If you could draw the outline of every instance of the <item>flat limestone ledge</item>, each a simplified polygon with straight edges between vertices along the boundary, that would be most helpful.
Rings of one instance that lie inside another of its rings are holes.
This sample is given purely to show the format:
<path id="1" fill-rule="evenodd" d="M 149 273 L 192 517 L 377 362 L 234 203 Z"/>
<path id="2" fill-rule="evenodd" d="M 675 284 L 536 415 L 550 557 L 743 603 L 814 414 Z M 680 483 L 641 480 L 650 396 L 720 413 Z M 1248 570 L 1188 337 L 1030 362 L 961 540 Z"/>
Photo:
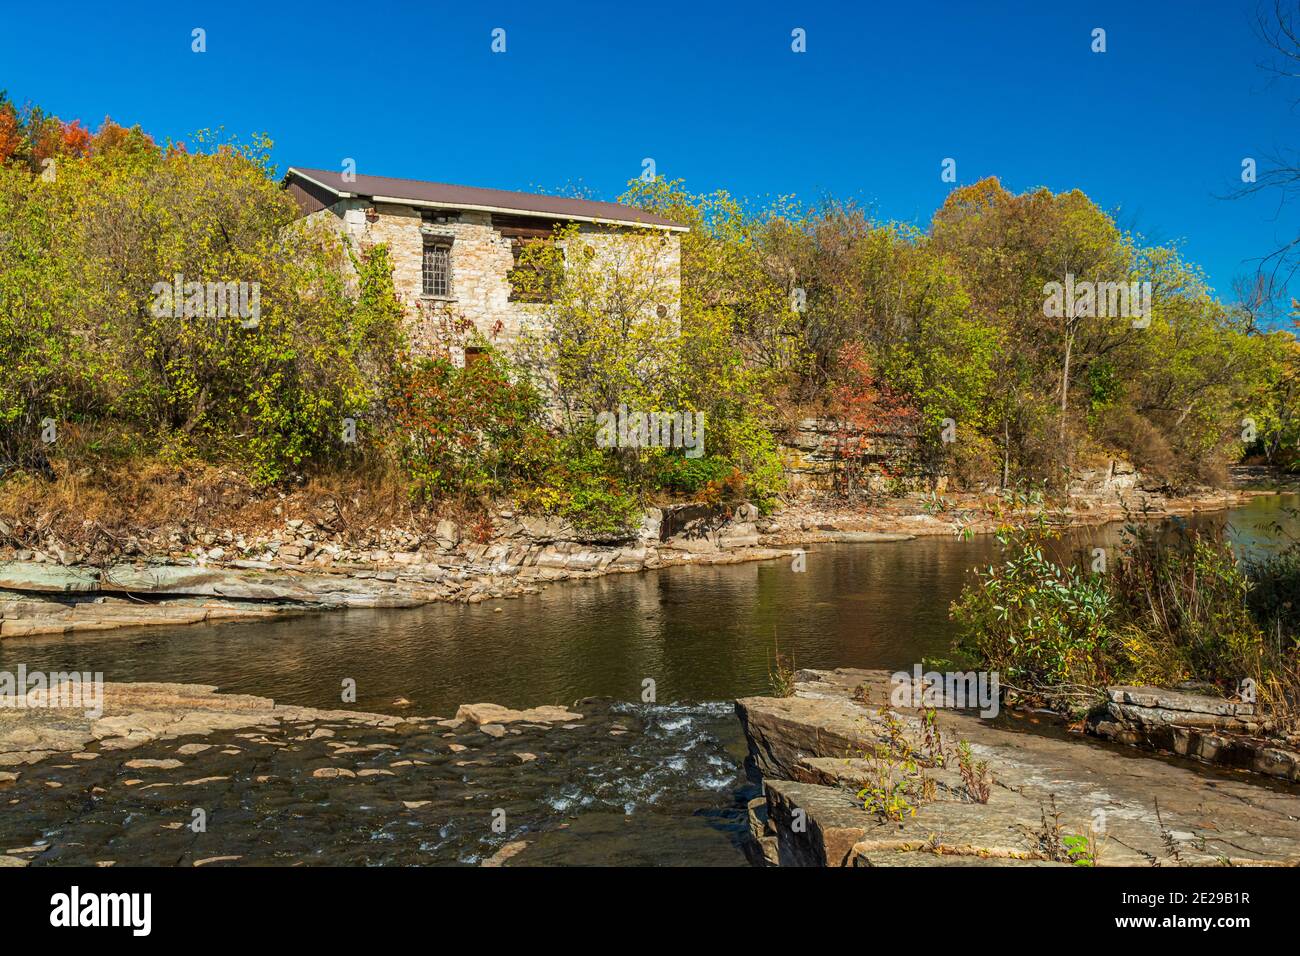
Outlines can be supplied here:
<path id="1" fill-rule="evenodd" d="M 111 597 L 63 599 L 0 592 L 0 639 L 46 635 L 59 635 L 77 632 L 110 630 L 125 627 L 191 624 L 235 620 L 253 620 L 308 612 L 310 607 L 283 603 L 247 602 L 217 599 L 181 598 L 142 601 Z"/>
<path id="2" fill-rule="evenodd" d="M 215 686 L 171 683 L 107 683 L 103 684 L 102 714 L 87 713 L 87 707 L 43 706 L 44 702 L 63 703 L 53 691 L 29 694 L 38 706 L 0 707 L 0 767 L 34 763 L 57 754 L 78 753 L 94 742 L 103 750 L 132 749 L 154 740 L 252 727 L 276 725 L 282 721 L 325 720 L 346 720 L 373 727 L 391 727 L 413 719 L 348 710 L 329 710 L 277 704 L 269 698 L 240 694 L 219 694 Z"/>
<path id="3" fill-rule="evenodd" d="M 1048 821 L 1064 835 L 1102 834 L 1099 866 L 1195 865 L 1300 865 L 1300 791 L 1169 759 L 1154 759 L 1101 744 L 1083 735 L 1066 735 L 1054 724 L 1043 733 L 1035 729 L 1036 716 L 1012 713 L 990 722 L 971 712 L 942 710 L 938 720 L 947 766 L 926 771 L 935 784 L 935 800 L 919 803 L 915 816 L 896 824 L 863 809 L 855 794 L 873 778 L 875 748 L 888 742 L 891 730 L 878 711 L 889 699 L 889 672 L 844 669 L 798 672 L 792 698 L 744 698 L 735 702 L 754 764 L 763 773 L 766 798 L 761 810 L 751 807 L 752 857 L 780 865 L 977 865 L 970 858 L 994 861 L 987 865 L 1044 865 L 1054 862 Z M 976 760 L 987 761 L 993 782 L 987 804 L 973 803 L 956 769 L 955 746 L 967 741 Z M 911 746 L 921 750 L 921 712 L 907 708 L 889 709 Z M 795 810 L 803 810 L 801 829 L 794 827 Z"/>
<path id="4" fill-rule="evenodd" d="M 1107 697 L 1111 702 L 1145 709 L 1231 717 L 1247 717 L 1255 714 L 1254 704 L 1228 700 L 1183 690 L 1148 687 L 1116 686 L 1107 689 Z"/>
<path id="5" fill-rule="evenodd" d="M 1300 782 L 1300 752 L 1273 739 L 1217 731 L 1203 728 L 1173 725 L 1136 725 L 1102 718 L 1088 721 L 1087 730 L 1099 737 L 1123 744 L 1177 755 L 1212 765 L 1243 770 L 1289 782 Z"/>
<path id="6" fill-rule="evenodd" d="M 778 866 L 927 866 L 972 865 L 975 859 L 993 865 L 1069 865 L 1046 859 L 1033 834 L 1040 825 L 1036 808 L 1018 800 L 1003 806 L 950 802 L 927 803 L 915 817 L 896 824 L 864 810 L 851 790 L 789 781 L 766 781 L 767 820 L 776 837 Z"/>
<path id="7" fill-rule="evenodd" d="M 796 673 L 794 695 L 787 698 L 754 697 L 738 699 L 734 705 L 748 740 L 751 757 L 764 778 L 795 779 L 804 756 L 860 757 L 871 752 L 887 738 L 884 723 L 876 711 L 888 701 L 889 675 L 883 671 L 845 671 L 827 672 L 801 670 Z M 866 685 L 865 699 L 855 699 L 859 685 Z M 822 683 L 822 674 L 835 674 L 835 683 Z"/>
<path id="8" fill-rule="evenodd" d="M 346 722 L 370 728 L 392 728 L 433 723 L 450 728 L 468 724 L 478 727 L 516 723 L 561 724 L 582 720 L 584 716 L 565 707 L 545 706 L 519 711 L 488 703 L 462 705 L 455 718 L 397 716 L 359 711 L 325 709 L 278 704 L 268 698 L 242 694 L 222 694 L 211 684 L 143 683 L 104 683 L 101 714 L 87 713 L 85 707 L 39 706 L 46 702 L 65 704 L 54 691 L 39 691 L 29 695 L 37 706 L 0 707 L 0 767 L 15 768 L 59 755 L 80 753 L 95 744 L 100 751 L 133 749 L 153 741 L 195 735 L 204 736 L 217 731 L 272 727 L 287 722 Z M 14 779 L 19 770 L 0 770 L 0 783 Z"/>
<path id="9" fill-rule="evenodd" d="M 1161 708 L 1149 708 L 1111 701 L 1106 706 L 1105 710 L 1114 720 L 1139 726 L 1164 727 L 1175 725 L 1241 733 L 1260 733 L 1271 725 L 1267 722 L 1257 719 L 1252 715 L 1241 717 L 1233 715 L 1207 713 L 1203 711 L 1196 711 Z"/>
<path id="10" fill-rule="evenodd" d="M 1273 738 L 1209 728 L 1171 724 L 1151 724 L 1109 719 L 1104 715 L 1088 719 L 1087 730 L 1092 735 L 1121 744 L 1175 755 L 1218 767 L 1242 770 L 1291 783 L 1300 783 L 1300 752 L 1293 746 Z"/>
<path id="11" fill-rule="evenodd" d="M 823 533 L 823 539 L 832 543 L 886 543 L 911 540 L 917 538 L 916 534 L 904 532 L 850 531 L 833 531 Z"/>
<path id="12" fill-rule="evenodd" d="M 191 564 L 122 564 L 103 568 L 16 561 L 0 563 L 0 590 L 73 595 L 110 594 L 202 596 L 241 600 L 327 604 L 346 604 L 418 594 L 429 589 L 427 582 L 409 581 L 399 584 L 396 572 L 388 579 L 369 574 L 305 573 L 290 569 L 247 569 Z"/>
<path id="13" fill-rule="evenodd" d="M 344 608 L 408 608 L 437 602 L 478 603 L 536 593 L 544 584 L 686 565 L 725 565 L 792 557 L 793 549 L 747 546 L 701 552 L 644 549 L 608 549 L 600 554 L 578 555 L 582 560 L 565 567 L 464 568 L 420 566 L 400 570 L 338 569 L 330 572 L 283 567 L 249 567 L 178 565 L 121 565 L 103 569 L 32 562 L 0 562 L 0 639 L 152 625 L 172 625 L 267 617 Z"/>
<path id="14" fill-rule="evenodd" d="M 865 543 L 907 540 L 917 537 L 954 534 L 964 531 L 975 534 L 995 534 L 1001 521 L 981 512 L 978 494 L 960 493 L 953 495 L 955 510 L 963 516 L 959 522 L 952 513 L 902 512 L 889 508 L 840 506 L 828 501 L 824 509 L 795 504 L 786 511 L 773 515 L 768 524 L 776 526 L 759 535 L 762 544 L 787 546 L 814 543 L 856 542 Z M 1141 490 L 1093 495 L 1073 495 L 1059 516 L 1071 527 L 1087 527 L 1128 519 L 1131 514 L 1144 511 L 1152 518 L 1220 511 L 1243 504 L 1253 498 L 1281 493 L 1284 489 L 1226 489 L 1170 498 Z M 1028 508 L 1018 513 L 1029 518 L 1040 512 Z"/>

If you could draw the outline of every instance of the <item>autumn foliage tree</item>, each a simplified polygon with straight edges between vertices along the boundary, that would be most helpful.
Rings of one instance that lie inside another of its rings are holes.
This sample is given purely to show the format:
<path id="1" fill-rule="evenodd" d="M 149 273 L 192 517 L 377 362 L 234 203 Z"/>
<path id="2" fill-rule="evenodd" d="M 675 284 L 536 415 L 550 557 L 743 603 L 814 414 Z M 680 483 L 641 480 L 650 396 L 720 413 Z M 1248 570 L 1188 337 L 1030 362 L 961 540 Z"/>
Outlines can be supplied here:
<path id="1" fill-rule="evenodd" d="M 305 220 L 278 181 L 264 137 L 242 144 L 204 131 L 162 148 L 143 131 L 105 119 L 95 131 L 0 96 L 0 468 L 70 469 L 72 442 L 44 448 L 38 424 L 50 417 L 83 437 L 79 448 L 123 460 L 152 455 L 234 463 L 263 485 L 295 480 L 314 468 L 349 467 L 360 452 L 400 466 L 420 497 L 507 494 L 614 534 L 650 499 L 669 494 L 721 500 L 740 495 L 771 505 L 784 490 L 778 435 L 810 415 L 838 420 L 838 489 L 859 491 L 889 443 L 917 452 L 889 467 L 923 471 L 934 466 L 972 487 L 1033 482 L 1065 487 L 1079 471 L 1121 456 L 1170 486 L 1221 479 L 1224 466 L 1249 452 L 1294 462 L 1300 415 L 1295 335 L 1262 331 L 1246 311 L 1215 296 L 1198 269 L 1173 248 L 1148 246 L 1079 191 L 1013 193 L 993 178 L 954 189 L 927 228 L 878 220 L 857 204 L 830 200 L 806 207 L 789 197 L 752 205 L 721 191 L 695 196 L 674 180 L 635 181 L 623 199 L 687 225 L 676 259 L 659 231 L 626 231 L 614 246 L 601 231 L 575 226 L 528 246 L 511 281 L 531 317 L 512 360 L 496 351 L 484 367 L 461 365 L 452 351 L 418 359 L 405 352 L 405 309 L 393 290 L 391 261 L 384 246 L 363 249 Z M 705 455 L 687 458 L 678 448 L 603 448 L 592 440 L 592 417 L 621 407 L 704 414 Z M 1151 282 L 1150 322 L 1044 309 L 1045 285 L 1070 275 L 1080 281 Z M 179 275 L 187 281 L 257 285 L 262 309 L 257 322 L 155 309 L 153 289 Z M 338 438 L 345 417 L 358 423 L 362 452 Z M 1240 437 L 1243 416 L 1257 423 L 1260 440 L 1248 448 Z"/>
<path id="2" fill-rule="evenodd" d="M 15 106 L 5 98 L 4 94 L 0 91 L 0 164 L 8 162 L 14 157 L 23 141 L 23 132 L 19 115 Z"/>
<path id="3" fill-rule="evenodd" d="M 889 445 L 901 439 L 900 445 L 917 434 L 920 417 L 913 403 L 881 380 L 872 369 L 864 345 L 852 341 L 842 347 L 837 358 L 839 374 L 831 393 L 831 406 L 834 412 L 834 475 L 836 490 L 843 494 L 852 495 L 868 489 L 866 464 L 873 459 L 881 462 L 881 475 L 890 478 Z"/>
<path id="4" fill-rule="evenodd" d="M 138 126 L 127 129 L 106 116 L 94 134 L 78 119 L 65 122 L 35 106 L 20 107 L 9 99 L 5 91 L 0 90 L 0 164 L 21 163 L 34 172 L 43 172 L 48 166 L 48 161 L 64 158 L 79 158 L 113 153 L 151 151 L 158 149 L 154 140 Z"/>
<path id="5" fill-rule="evenodd" d="M 785 197 L 759 210 L 719 197 L 690 196 L 676 183 L 635 184 L 629 199 L 693 225 L 693 236 L 683 244 L 683 303 L 699 296 L 730 319 L 736 352 L 761 371 L 779 421 L 837 412 L 840 390 L 860 383 L 859 360 L 867 363 L 877 384 L 907 397 L 921 418 L 917 434 L 922 453 L 969 486 L 1030 482 L 1063 489 L 1080 472 L 1122 457 L 1170 486 L 1223 481 L 1225 465 L 1243 456 L 1240 421 L 1249 415 L 1275 444 L 1293 444 L 1280 423 L 1296 419 L 1281 383 L 1295 336 L 1259 330 L 1243 308 L 1216 299 L 1200 272 L 1170 247 L 1149 247 L 1078 190 L 1031 189 L 1018 195 L 991 178 L 954 189 L 926 229 L 874 220 L 862 207 L 831 200 L 804 209 Z M 1047 285 L 1068 279 L 1094 285 L 1151 282 L 1149 321 L 1133 322 L 1138 316 L 1047 308 Z M 956 442 L 942 442 L 944 420 L 955 422 Z"/>
<path id="6" fill-rule="evenodd" d="M 266 141 L 243 144 L 199 138 L 197 152 L 158 148 L 146 135 L 106 121 L 96 135 L 30 109 L 23 117 L 24 144 L 14 160 L 0 167 L 0 367 L 0 463 L 74 468 L 78 448 L 122 458 L 158 454 L 239 462 L 256 482 L 271 483 L 300 473 L 305 466 L 343 460 L 342 420 L 379 402 L 402 338 L 400 310 L 377 311 L 349 278 L 348 260 L 337 233 L 300 223 L 297 207 L 268 172 Z M 200 287 L 240 287 L 245 307 L 254 295 L 260 312 L 252 317 L 204 307 L 191 311 L 159 305 L 159 286 L 169 291 L 176 276 Z M 52 447 L 41 440 L 41 421 L 60 422 L 62 439 Z M 53 170 L 37 161 L 56 156 Z"/>

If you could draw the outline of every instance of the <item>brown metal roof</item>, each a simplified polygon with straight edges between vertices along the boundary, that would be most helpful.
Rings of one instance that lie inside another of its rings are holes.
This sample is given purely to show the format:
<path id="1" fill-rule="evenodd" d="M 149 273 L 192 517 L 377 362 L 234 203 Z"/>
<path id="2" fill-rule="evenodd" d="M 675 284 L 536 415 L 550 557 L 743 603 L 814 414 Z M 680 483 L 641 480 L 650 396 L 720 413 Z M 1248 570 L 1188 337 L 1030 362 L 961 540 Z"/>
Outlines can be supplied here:
<path id="1" fill-rule="evenodd" d="M 413 180 L 356 174 L 352 181 L 344 181 L 342 172 L 291 167 L 286 174 L 286 179 L 296 176 L 319 185 L 340 196 L 363 196 L 379 201 L 388 200 L 449 208 L 465 208 L 584 221 L 592 221 L 681 230 L 688 228 L 661 216 L 622 204 Z"/>

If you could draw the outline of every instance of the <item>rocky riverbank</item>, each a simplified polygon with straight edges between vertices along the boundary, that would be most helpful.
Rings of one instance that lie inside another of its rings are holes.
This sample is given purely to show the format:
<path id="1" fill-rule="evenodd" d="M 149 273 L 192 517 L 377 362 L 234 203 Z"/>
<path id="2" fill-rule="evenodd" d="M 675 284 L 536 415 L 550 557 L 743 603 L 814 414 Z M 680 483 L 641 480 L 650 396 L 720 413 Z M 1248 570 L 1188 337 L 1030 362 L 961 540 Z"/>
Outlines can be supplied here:
<path id="1" fill-rule="evenodd" d="M 429 530 L 397 528 L 349 532 L 326 515 L 285 517 L 281 525 L 252 534 L 194 524 L 131 537 L 106 552 L 86 553 L 38 528 L 0 524 L 0 639 L 125 627 L 239 620 L 348 607 L 407 607 L 439 601 L 476 603 L 534 593 L 558 581 L 649 570 L 683 564 L 721 564 L 791 557 L 797 550 L 819 542 L 891 542 L 919 536 L 990 533 L 1008 516 L 996 495 L 956 494 L 944 496 L 885 498 L 851 507 L 838 500 L 803 499 L 764 516 L 750 503 L 729 507 L 688 504 L 648 510 L 636 532 L 619 540 L 592 539 L 562 520 L 500 511 L 489 524 L 490 535 L 445 519 Z M 1221 510 L 1269 490 L 1245 487 L 1166 498 L 1112 477 L 1085 487 L 1052 513 L 1057 520 L 1074 525 L 1099 524 L 1143 511 L 1151 516 Z"/>
<path id="2" fill-rule="evenodd" d="M 763 776 L 764 796 L 750 803 L 752 859 L 765 865 L 804 866 L 1300 865 L 1300 790 L 1234 774 L 1220 773 L 1176 759 L 1143 758 L 1128 750 L 1063 733 L 1052 718 L 1011 712 L 992 722 L 965 711 L 940 710 L 937 726 L 927 726 L 922 710 L 890 706 L 889 673 L 882 671 L 803 671 L 796 674 L 793 697 L 748 697 L 735 702 L 754 766 Z"/>
<path id="3" fill-rule="evenodd" d="M 695 507 L 649 512 L 635 538 L 615 542 L 586 540 L 563 522 L 506 514 L 490 542 L 468 540 L 459 524 L 443 520 L 431 536 L 396 529 L 377 534 L 374 548 L 350 547 L 304 519 L 289 519 L 284 528 L 250 540 L 203 528 L 195 529 L 197 544 L 182 538 L 178 549 L 155 551 L 98 567 L 78 563 L 79 555 L 36 553 L 23 549 L 0 550 L 0 638 L 136 626 L 254 618 L 350 607 L 411 607 L 444 600 L 474 604 L 532 594 L 554 582 L 687 564 L 724 564 L 789 556 L 792 549 L 763 545 L 756 524 L 758 509 L 744 503 L 735 509 Z"/>

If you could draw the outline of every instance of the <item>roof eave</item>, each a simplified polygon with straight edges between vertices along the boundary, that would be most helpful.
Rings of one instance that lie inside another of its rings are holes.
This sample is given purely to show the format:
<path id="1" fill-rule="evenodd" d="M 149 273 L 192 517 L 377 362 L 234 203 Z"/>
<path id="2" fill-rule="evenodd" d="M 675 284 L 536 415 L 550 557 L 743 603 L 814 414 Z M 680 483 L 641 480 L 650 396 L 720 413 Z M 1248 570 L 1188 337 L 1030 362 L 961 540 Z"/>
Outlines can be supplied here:
<path id="1" fill-rule="evenodd" d="M 690 231 L 688 226 L 673 223 L 665 224 L 623 219 L 613 219 L 558 213 L 552 213 L 515 207 L 500 207 L 484 205 L 433 201 L 342 191 L 307 175 L 300 170 L 291 167 L 287 170 L 285 178 L 295 175 L 343 199 L 354 198 L 367 198 L 372 201 L 423 208 L 451 209 L 528 216 L 539 218 L 557 219 L 603 225 L 617 225 L 684 233 Z"/>

